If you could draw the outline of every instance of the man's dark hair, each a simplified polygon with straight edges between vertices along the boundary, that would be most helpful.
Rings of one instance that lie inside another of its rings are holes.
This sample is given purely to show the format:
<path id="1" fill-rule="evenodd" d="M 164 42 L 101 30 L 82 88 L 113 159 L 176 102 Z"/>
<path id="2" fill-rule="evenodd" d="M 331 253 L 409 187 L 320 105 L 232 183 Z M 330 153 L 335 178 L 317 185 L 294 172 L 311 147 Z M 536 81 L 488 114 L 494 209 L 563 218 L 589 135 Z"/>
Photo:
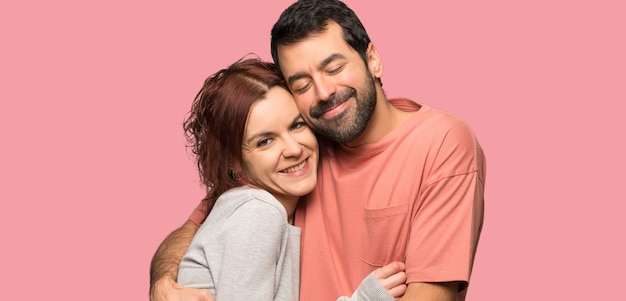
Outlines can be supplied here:
<path id="1" fill-rule="evenodd" d="M 326 30 L 329 21 L 333 21 L 341 26 L 344 40 L 361 56 L 363 60 L 367 63 L 366 53 L 370 39 L 364 27 L 353 10 L 346 6 L 343 2 L 335 0 L 301 0 L 294 3 L 285 10 L 274 25 L 271 32 L 271 54 L 278 69 L 280 72 L 280 64 L 277 53 L 277 47 L 280 45 L 287 45 L 298 42 L 303 40 L 312 34 L 320 33 Z"/>

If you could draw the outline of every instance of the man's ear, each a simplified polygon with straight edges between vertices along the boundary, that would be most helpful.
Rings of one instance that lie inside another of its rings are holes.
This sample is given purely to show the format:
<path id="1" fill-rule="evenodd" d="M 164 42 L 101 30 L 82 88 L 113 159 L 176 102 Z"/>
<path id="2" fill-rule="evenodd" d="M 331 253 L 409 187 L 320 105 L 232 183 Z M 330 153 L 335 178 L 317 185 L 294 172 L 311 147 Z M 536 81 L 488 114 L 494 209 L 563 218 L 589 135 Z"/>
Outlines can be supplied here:
<path id="1" fill-rule="evenodd" d="M 383 65 L 381 57 L 375 47 L 373 43 L 370 42 L 367 49 L 366 54 L 367 61 L 369 70 L 374 77 L 379 78 L 382 76 L 383 72 Z"/>

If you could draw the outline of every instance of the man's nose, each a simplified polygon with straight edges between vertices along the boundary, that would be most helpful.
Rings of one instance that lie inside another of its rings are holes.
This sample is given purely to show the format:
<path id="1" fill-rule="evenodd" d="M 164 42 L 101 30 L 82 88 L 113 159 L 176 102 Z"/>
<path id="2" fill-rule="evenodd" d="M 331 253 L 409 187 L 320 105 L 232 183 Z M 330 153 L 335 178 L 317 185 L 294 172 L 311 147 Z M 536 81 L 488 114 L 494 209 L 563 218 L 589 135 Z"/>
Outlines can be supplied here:
<path id="1" fill-rule="evenodd" d="M 316 80 L 315 84 L 315 88 L 317 92 L 318 98 L 321 101 L 329 101 L 330 97 L 334 94 L 335 94 L 336 90 L 335 86 L 329 81 L 322 78 Z"/>

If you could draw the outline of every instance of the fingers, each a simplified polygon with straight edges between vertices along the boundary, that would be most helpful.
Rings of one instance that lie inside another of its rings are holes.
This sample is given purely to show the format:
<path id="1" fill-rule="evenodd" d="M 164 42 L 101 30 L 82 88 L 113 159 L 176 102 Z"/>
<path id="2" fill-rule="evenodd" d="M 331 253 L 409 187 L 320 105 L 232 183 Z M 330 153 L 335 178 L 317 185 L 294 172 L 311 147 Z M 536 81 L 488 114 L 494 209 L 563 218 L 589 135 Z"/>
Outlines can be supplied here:
<path id="1" fill-rule="evenodd" d="M 386 265 L 378 269 L 374 272 L 376 277 L 379 279 L 382 279 L 387 278 L 394 274 L 401 272 L 404 272 L 405 268 L 405 264 L 402 262 L 393 262 L 391 263 Z"/>
<path id="2" fill-rule="evenodd" d="M 375 275 L 382 285 L 393 297 L 397 298 L 403 296 L 407 288 L 406 281 L 405 264 L 401 262 L 393 262 L 374 271 Z"/>
<path id="3" fill-rule="evenodd" d="M 208 290 L 202 289 L 189 288 L 181 286 L 172 280 L 166 277 L 165 277 L 155 283 L 155 287 L 151 291 L 150 300 L 153 301 L 216 301 Z"/>
<path id="4" fill-rule="evenodd" d="M 406 281 L 406 274 L 404 271 L 400 271 L 384 279 L 379 279 L 384 288 L 394 297 L 399 297 L 403 296 L 407 288 Z"/>
<path id="5" fill-rule="evenodd" d="M 200 289 L 184 289 L 186 294 L 186 295 L 183 299 L 183 300 L 190 301 L 215 301 L 213 297 L 208 290 Z"/>
<path id="6" fill-rule="evenodd" d="M 390 293 L 388 294 L 392 295 L 395 298 L 399 298 L 403 296 L 405 294 L 407 287 L 407 285 L 403 283 L 404 284 L 402 284 L 386 290 Z"/>

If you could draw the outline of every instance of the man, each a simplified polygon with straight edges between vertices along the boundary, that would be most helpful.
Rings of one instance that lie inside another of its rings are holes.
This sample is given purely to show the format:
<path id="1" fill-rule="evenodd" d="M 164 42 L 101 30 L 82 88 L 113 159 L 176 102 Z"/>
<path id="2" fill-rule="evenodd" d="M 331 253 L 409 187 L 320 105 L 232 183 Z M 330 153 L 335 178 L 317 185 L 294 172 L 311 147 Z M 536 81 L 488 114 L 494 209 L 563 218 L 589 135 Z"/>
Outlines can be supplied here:
<path id="1" fill-rule="evenodd" d="M 272 29 L 272 55 L 288 85 L 305 120 L 321 135 L 333 141 L 325 144 L 316 188 L 296 212 L 295 224 L 302 228 L 301 255 L 301 300 L 333 300 L 336 296 L 349 294 L 368 273 L 385 264 L 394 261 L 405 261 L 408 287 L 402 300 L 464 300 L 467 289 L 482 225 L 485 164 L 482 149 L 467 125 L 451 115 L 406 99 L 386 99 L 380 79 L 384 71 L 381 58 L 356 15 L 343 3 L 335 0 L 303 1 L 295 3 L 285 10 Z M 166 239 L 153 258 L 151 295 L 154 300 L 181 300 L 187 294 L 195 296 L 191 300 L 213 300 L 204 293 L 175 286 L 174 281 L 178 261 L 206 213 L 199 207 L 185 224 Z M 172 293 L 172 298 L 161 297 Z"/>

